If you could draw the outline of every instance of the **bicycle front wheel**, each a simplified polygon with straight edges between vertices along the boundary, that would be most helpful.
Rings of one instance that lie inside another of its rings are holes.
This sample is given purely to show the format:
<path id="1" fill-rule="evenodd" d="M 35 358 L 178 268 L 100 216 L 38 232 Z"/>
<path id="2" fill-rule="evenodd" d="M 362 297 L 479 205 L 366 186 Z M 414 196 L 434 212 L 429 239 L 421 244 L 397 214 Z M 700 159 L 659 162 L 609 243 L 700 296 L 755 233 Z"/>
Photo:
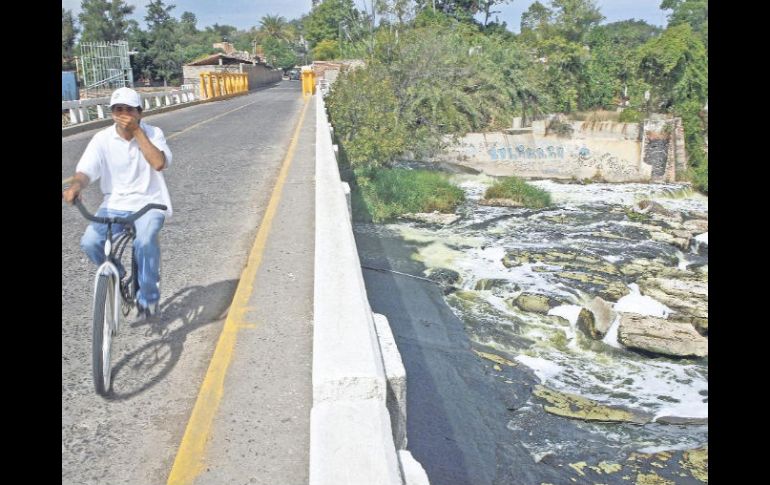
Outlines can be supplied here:
<path id="1" fill-rule="evenodd" d="M 96 392 L 103 396 L 108 394 L 111 382 L 111 345 L 115 326 L 113 321 L 115 317 L 114 305 L 115 301 L 114 284 L 112 277 L 105 275 L 99 275 L 96 286 L 93 316 L 92 339 L 92 362 L 93 378 Z"/>

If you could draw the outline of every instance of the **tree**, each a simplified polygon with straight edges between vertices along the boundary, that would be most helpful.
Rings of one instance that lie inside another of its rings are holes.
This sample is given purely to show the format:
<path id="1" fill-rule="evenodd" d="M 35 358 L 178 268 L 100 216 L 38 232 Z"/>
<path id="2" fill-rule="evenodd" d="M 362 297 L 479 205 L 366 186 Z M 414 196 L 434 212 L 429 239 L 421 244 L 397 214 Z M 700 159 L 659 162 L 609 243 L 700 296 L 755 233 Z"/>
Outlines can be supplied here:
<path id="1" fill-rule="evenodd" d="M 484 0 L 417 0 L 418 8 L 422 10 L 430 9 L 441 12 L 462 21 L 473 23 L 473 18 L 481 9 L 480 3 L 484 3 Z"/>
<path id="2" fill-rule="evenodd" d="M 534 1 L 522 15 L 521 18 L 520 29 L 522 33 L 528 30 L 532 31 L 535 30 L 542 29 L 552 22 L 553 11 L 538 1 Z"/>
<path id="3" fill-rule="evenodd" d="M 581 43 L 590 30 L 592 28 L 598 25 L 604 18 L 596 5 L 595 0 L 551 0 L 551 4 L 554 14 L 554 24 L 562 36 L 569 41 Z"/>
<path id="4" fill-rule="evenodd" d="M 126 17 L 134 12 L 134 7 L 126 4 L 124 0 L 82 0 L 81 7 L 81 12 L 78 17 L 82 28 L 81 42 L 110 42 L 126 39 L 128 30 L 132 22 Z"/>
<path id="5" fill-rule="evenodd" d="M 686 22 L 675 26 L 669 26 L 660 37 L 651 40 L 641 47 L 639 70 L 642 78 L 652 86 L 652 94 L 655 104 L 680 116 L 682 120 L 685 133 L 685 142 L 691 166 L 695 169 L 699 187 L 707 192 L 708 188 L 707 158 L 704 149 L 705 124 L 701 114 L 708 97 L 708 56 L 700 37 Z"/>
<path id="6" fill-rule="evenodd" d="M 197 18 L 195 14 L 188 11 L 186 11 L 181 14 L 179 25 L 179 31 L 181 35 L 186 35 L 191 36 L 195 35 L 198 31 L 196 26 L 197 22 Z"/>
<path id="7" fill-rule="evenodd" d="M 79 29 L 77 28 L 71 11 L 62 8 L 62 69 L 71 69 L 74 67 L 72 61 L 76 35 L 79 33 Z"/>
<path id="8" fill-rule="evenodd" d="M 500 13 L 500 11 L 495 11 L 491 9 L 498 5 L 508 4 L 514 0 L 479 0 L 479 7 L 480 11 L 484 13 L 484 19 L 483 26 L 488 26 L 490 16 L 495 13 Z"/>
<path id="9" fill-rule="evenodd" d="M 175 5 L 166 6 L 162 0 L 151 0 L 147 5 L 147 13 L 145 17 L 148 27 L 149 48 L 147 54 L 151 61 L 154 77 L 163 79 L 164 87 L 172 77 L 178 77 L 181 63 L 180 54 L 176 50 L 175 40 L 176 20 L 172 18 L 169 12 L 173 9 Z"/>
<path id="10" fill-rule="evenodd" d="M 387 74 L 380 66 L 355 69 L 341 73 L 330 94 L 327 101 L 331 118 L 335 127 L 335 131 L 343 143 L 348 160 L 353 168 L 364 171 L 388 164 L 405 149 L 409 135 L 405 125 L 399 118 L 398 106 L 399 102 Z"/>
<path id="11" fill-rule="evenodd" d="M 660 34 L 663 29 L 649 24 L 643 20 L 637 20 L 633 19 L 619 21 L 598 26 L 592 29 L 587 39 L 588 44 L 593 47 L 594 42 L 598 35 L 601 35 L 618 48 L 635 48 L 641 45 Z"/>
<path id="12" fill-rule="evenodd" d="M 638 52 L 639 47 L 660 33 L 662 29 L 648 24 L 642 20 L 631 19 L 599 26 L 592 29 L 587 38 L 591 56 L 585 67 L 583 74 L 585 81 L 581 96 L 581 109 L 601 107 L 605 108 L 624 97 L 634 98 L 637 108 L 643 108 L 640 104 L 646 87 L 637 81 Z"/>
<path id="13" fill-rule="evenodd" d="M 708 0 L 662 0 L 660 7 L 663 10 L 669 10 L 673 11 L 668 15 L 668 26 L 674 26 L 686 23 L 690 25 L 693 31 L 701 35 L 701 38 L 707 50 L 708 46 Z"/>
<path id="14" fill-rule="evenodd" d="M 339 57 L 339 45 L 337 41 L 329 39 L 319 41 L 312 50 L 313 60 L 331 60 Z"/>
<path id="15" fill-rule="evenodd" d="M 305 19 L 303 25 L 306 39 L 309 43 L 311 48 L 323 40 L 332 40 L 339 41 L 345 38 L 356 41 L 359 36 L 354 34 L 359 32 L 362 19 L 361 13 L 356 9 L 352 0 L 327 0 L 315 6 Z"/>
<path id="16" fill-rule="evenodd" d="M 267 37 L 273 37 L 277 39 L 286 39 L 286 30 L 288 25 L 284 17 L 276 15 L 264 15 L 260 21 L 260 27 L 259 31 L 262 36 Z"/>
<path id="17" fill-rule="evenodd" d="M 289 45 L 287 41 L 274 37 L 270 37 L 265 39 L 262 45 L 265 56 L 269 64 L 285 70 L 292 68 L 297 64 L 298 60 L 296 55 Z"/>

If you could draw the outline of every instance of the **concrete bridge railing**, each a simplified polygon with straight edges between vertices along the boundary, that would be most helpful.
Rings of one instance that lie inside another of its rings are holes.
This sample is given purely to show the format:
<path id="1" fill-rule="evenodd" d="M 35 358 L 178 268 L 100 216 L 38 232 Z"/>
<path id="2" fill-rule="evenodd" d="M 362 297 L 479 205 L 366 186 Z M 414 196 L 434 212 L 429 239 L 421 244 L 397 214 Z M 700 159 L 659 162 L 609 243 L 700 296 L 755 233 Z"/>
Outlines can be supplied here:
<path id="1" fill-rule="evenodd" d="M 368 300 L 353 232 L 346 194 L 340 176 L 328 121 L 322 96 L 317 94 L 316 141 L 316 208 L 313 354 L 313 405 L 311 413 L 309 485 L 428 485 L 428 479 L 422 467 L 406 449 L 406 374 L 386 317 L 373 314 Z"/>
<path id="2" fill-rule="evenodd" d="M 89 121 L 93 119 L 105 119 L 110 118 L 109 103 L 110 97 L 103 97 L 101 98 L 95 98 L 62 102 L 62 111 L 68 111 L 70 124 L 71 125 Z M 162 92 L 144 93 L 140 93 L 144 112 L 168 106 L 192 102 L 197 100 L 198 96 L 195 89 L 191 86 L 174 89 L 170 89 Z"/>

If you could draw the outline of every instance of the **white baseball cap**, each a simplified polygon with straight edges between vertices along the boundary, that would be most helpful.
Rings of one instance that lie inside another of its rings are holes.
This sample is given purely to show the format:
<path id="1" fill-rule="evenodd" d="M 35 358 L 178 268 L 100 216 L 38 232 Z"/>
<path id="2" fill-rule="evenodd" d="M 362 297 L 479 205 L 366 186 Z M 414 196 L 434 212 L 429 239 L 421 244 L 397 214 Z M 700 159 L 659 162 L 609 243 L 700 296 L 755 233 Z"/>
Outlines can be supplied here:
<path id="1" fill-rule="evenodd" d="M 121 104 L 134 107 L 141 108 L 142 106 L 140 96 L 135 90 L 125 87 L 117 89 L 112 93 L 109 106 L 111 107 L 117 104 Z"/>

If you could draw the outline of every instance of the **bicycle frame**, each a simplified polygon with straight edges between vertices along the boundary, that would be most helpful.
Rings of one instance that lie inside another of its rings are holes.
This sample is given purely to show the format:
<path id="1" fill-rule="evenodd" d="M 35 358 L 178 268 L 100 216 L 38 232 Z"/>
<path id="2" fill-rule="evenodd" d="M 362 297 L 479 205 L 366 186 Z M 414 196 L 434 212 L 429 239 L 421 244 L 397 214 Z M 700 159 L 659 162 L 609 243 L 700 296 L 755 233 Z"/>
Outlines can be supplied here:
<path id="1" fill-rule="evenodd" d="M 123 294 L 120 287 L 120 273 L 113 261 L 116 256 L 112 254 L 114 245 L 120 246 L 124 244 L 126 237 L 134 237 L 133 222 L 147 212 L 153 209 L 166 210 L 166 206 L 159 204 L 148 204 L 139 211 L 128 217 L 122 218 L 117 218 L 97 217 L 87 211 L 80 200 L 76 199 L 74 202 L 81 214 L 88 220 L 99 223 L 107 224 L 108 228 L 104 248 L 105 262 L 101 264 L 97 270 L 95 279 L 94 296 L 96 293 L 96 283 L 100 275 L 106 275 L 112 278 L 113 284 L 111 297 L 114 298 L 115 316 L 114 314 L 115 330 L 117 330 L 119 319 L 120 305 Z M 112 241 L 112 224 L 116 223 L 127 225 L 123 232 L 118 236 L 117 241 Z M 127 284 L 131 285 L 138 275 L 132 273 L 134 268 L 126 268 L 126 271 L 132 271 L 131 279 Z M 133 306 L 134 301 L 126 301 L 126 305 Z"/>

